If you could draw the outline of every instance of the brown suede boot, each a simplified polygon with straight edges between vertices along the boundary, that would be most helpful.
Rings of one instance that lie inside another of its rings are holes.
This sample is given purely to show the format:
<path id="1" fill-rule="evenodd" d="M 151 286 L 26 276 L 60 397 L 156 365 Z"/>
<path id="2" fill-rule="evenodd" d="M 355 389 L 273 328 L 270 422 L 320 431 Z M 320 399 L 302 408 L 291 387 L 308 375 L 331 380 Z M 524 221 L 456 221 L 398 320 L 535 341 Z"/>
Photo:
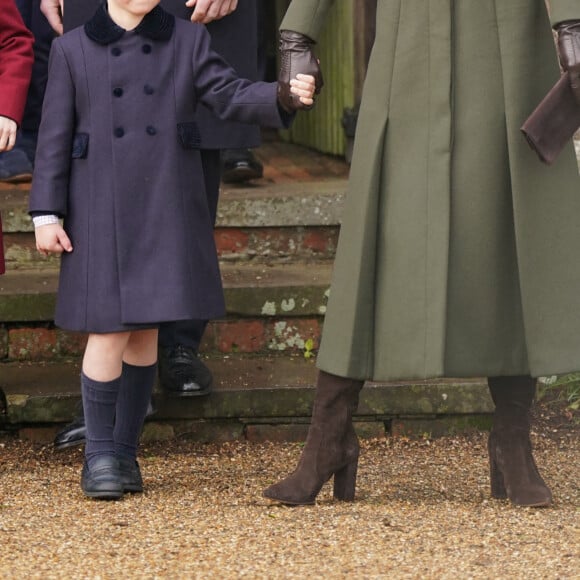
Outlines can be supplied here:
<path id="1" fill-rule="evenodd" d="M 530 409 L 536 392 L 536 380 L 528 376 L 518 376 L 514 377 L 489 377 L 488 383 L 492 398 L 496 406 L 493 425 L 488 442 L 490 464 L 491 496 L 500 499 L 509 498 L 512 503 L 518 506 L 537 507 L 551 505 L 552 495 L 539 473 L 532 454 L 532 447 L 530 439 Z"/>
<path id="2" fill-rule="evenodd" d="M 265 497 L 285 504 L 296 505 L 315 504 L 315 499 L 323 485 L 334 475 L 334 498 L 344 501 L 354 501 L 359 446 L 352 422 L 352 417 L 358 405 L 359 394 L 364 382 L 332 375 L 320 370 L 318 379 L 311 423 L 303 452 L 295 471 L 283 480 L 267 488 L 264 492 Z"/>

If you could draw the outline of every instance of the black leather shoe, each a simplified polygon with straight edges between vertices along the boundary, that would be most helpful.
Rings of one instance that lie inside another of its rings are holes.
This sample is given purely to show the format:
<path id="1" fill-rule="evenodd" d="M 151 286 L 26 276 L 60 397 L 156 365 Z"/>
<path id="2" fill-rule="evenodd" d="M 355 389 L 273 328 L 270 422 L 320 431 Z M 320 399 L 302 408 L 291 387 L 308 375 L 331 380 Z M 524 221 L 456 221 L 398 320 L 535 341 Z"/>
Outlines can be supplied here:
<path id="1" fill-rule="evenodd" d="M 199 358 L 195 350 L 181 345 L 177 346 L 171 349 L 161 349 L 159 359 L 159 375 L 161 387 L 166 393 L 174 395 L 201 396 L 210 394 L 213 380 L 211 372 Z"/>
<path id="2" fill-rule="evenodd" d="M 86 439 L 86 427 L 83 414 L 74 418 L 72 422 L 64 427 L 64 428 L 56 434 L 54 441 L 54 447 L 57 449 L 63 449 L 78 445 L 84 444 Z"/>
<path id="3" fill-rule="evenodd" d="M 0 387 L 0 415 L 6 415 L 7 411 L 7 402 L 6 397 L 2 389 Z"/>
<path id="4" fill-rule="evenodd" d="M 103 455 L 94 460 L 93 465 L 90 469 L 86 460 L 83 466 L 81 478 L 81 487 L 85 496 L 96 499 L 113 500 L 120 499 L 123 495 L 123 486 L 120 473 L 118 460 L 115 456 Z"/>
<path id="5" fill-rule="evenodd" d="M 120 456 L 118 457 L 119 469 L 124 493 L 143 493 L 143 481 L 138 462 L 130 458 Z"/>
<path id="6" fill-rule="evenodd" d="M 222 171 L 222 181 L 225 183 L 241 183 L 260 178 L 263 176 L 263 166 L 256 158 L 250 149 L 229 149 L 222 151 L 221 157 Z"/>
<path id="7" fill-rule="evenodd" d="M 25 152 L 22 150 L 15 148 L 0 155 L 0 182 L 11 183 L 21 183 L 31 181 L 33 169 L 32 165 Z"/>
<path id="8" fill-rule="evenodd" d="M 71 423 L 67 425 L 55 435 L 54 447 L 59 450 L 65 449 L 74 446 L 85 444 L 86 438 L 86 427 L 82 408 L 81 406 L 80 411 L 81 414 L 75 417 Z M 147 418 L 152 416 L 155 412 L 150 402 L 149 404 L 146 417 Z"/>

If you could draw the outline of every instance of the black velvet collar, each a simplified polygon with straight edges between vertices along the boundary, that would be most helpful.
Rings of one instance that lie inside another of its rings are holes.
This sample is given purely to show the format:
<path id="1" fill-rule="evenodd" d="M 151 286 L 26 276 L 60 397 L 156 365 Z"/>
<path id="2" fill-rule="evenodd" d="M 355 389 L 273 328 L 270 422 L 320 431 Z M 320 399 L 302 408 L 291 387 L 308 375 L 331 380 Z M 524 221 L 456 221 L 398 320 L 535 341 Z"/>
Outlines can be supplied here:
<path id="1" fill-rule="evenodd" d="M 107 10 L 105 1 L 99 7 L 94 16 L 84 26 L 85 32 L 90 39 L 99 44 L 104 45 L 110 44 L 118 40 L 124 35 L 126 31 L 115 23 L 110 17 Z M 166 12 L 161 6 L 157 5 L 152 11 L 145 15 L 142 21 L 135 29 L 136 33 L 152 40 L 163 41 L 169 40 L 172 36 L 175 23 L 175 17 Z"/>

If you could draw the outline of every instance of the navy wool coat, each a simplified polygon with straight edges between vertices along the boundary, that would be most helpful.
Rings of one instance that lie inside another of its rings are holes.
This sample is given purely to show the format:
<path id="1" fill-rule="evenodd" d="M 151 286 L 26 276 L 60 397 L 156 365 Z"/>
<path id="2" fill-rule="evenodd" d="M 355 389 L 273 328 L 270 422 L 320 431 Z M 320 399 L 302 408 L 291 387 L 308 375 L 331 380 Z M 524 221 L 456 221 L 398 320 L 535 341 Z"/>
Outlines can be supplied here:
<path id="1" fill-rule="evenodd" d="M 198 128 L 194 120 L 197 107 L 204 103 L 219 118 L 280 128 L 290 122 L 277 106 L 276 84 L 240 79 L 231 67 L 210 48 L 210 38 L 205 27 L 177 19 L 158 6 L 148 14 L 134 31 L 126 32 L 111 21 L 104 7 L 82 28 L 74 29 L 53 42 L 29 208 L 30 212 L 53 212 L 64 217 L 64 226 L 75 250 L 62 258 L 55 322 L 64 329 L 93 332 L 113 332 L 166 321 L 215 318 L 224 315 L 224 301 L 210 215 L 200 161 Z"/>
<path id="2" fill-rule="evenodd" d="M 227 16 L 211 22 L 206 27 L 210 34 L 213 49 L 225 59 L 236 71 L 240 76 L 253 80 L 258 79 L 257 61 L 258 53 L 257 0 L 243 0 L 232 13 Z M 203 102 L 196 112 L 196 118 L 201 134 L 200 149 L 215 149 L 252 148 L 261 144 L 259 127 L 228 120 L 219 120 Z M 65 7 L 63 16 L 65 30 L 67 31 L 82 25 L 92 17 L 101 4 L 104 4 L 103 0 L 65 0 Z M 193 10 L 185 6 L 185 0 L 161 0 L 161 6 L 175 16 L 189 21 Z"/>

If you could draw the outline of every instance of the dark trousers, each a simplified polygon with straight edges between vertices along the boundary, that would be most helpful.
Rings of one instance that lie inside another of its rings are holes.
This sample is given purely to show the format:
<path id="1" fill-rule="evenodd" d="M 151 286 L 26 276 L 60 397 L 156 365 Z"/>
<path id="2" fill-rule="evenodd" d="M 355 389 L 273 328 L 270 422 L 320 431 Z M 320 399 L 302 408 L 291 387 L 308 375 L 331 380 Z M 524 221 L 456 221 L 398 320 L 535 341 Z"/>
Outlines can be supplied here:
<path id="1" fill-rule="evenodd" d="M 40 0 L 16 0 L 17 6 L 28 29 L 33 33 L 35 38 L 34 47 L 34 61 L 30 86 L 28 92 L 23 121 L 21 128 L 23 132 L 36 135 L 39 127 L 44 95 L 48 74 L 48 60 L 50 49 L 54 34 L 45 17 L 40 11 Z"/>
<path id="2" fill-rule="evenodd" d="M 207 324 L 207 320 L 182 320 L 184 321 L 170 322 L 162 324 L 159 329 L 159 346 L 163 348 L 170 348 L 178 344 L 192 348 L 197 351 Z M 214 224 L 216 219 L 220 180 L 221 176 L 220 161 L 220 150 L 201 150 L 201 155 L 206 191 L 208 198 L 208 203 L 212 219 Z"/>

